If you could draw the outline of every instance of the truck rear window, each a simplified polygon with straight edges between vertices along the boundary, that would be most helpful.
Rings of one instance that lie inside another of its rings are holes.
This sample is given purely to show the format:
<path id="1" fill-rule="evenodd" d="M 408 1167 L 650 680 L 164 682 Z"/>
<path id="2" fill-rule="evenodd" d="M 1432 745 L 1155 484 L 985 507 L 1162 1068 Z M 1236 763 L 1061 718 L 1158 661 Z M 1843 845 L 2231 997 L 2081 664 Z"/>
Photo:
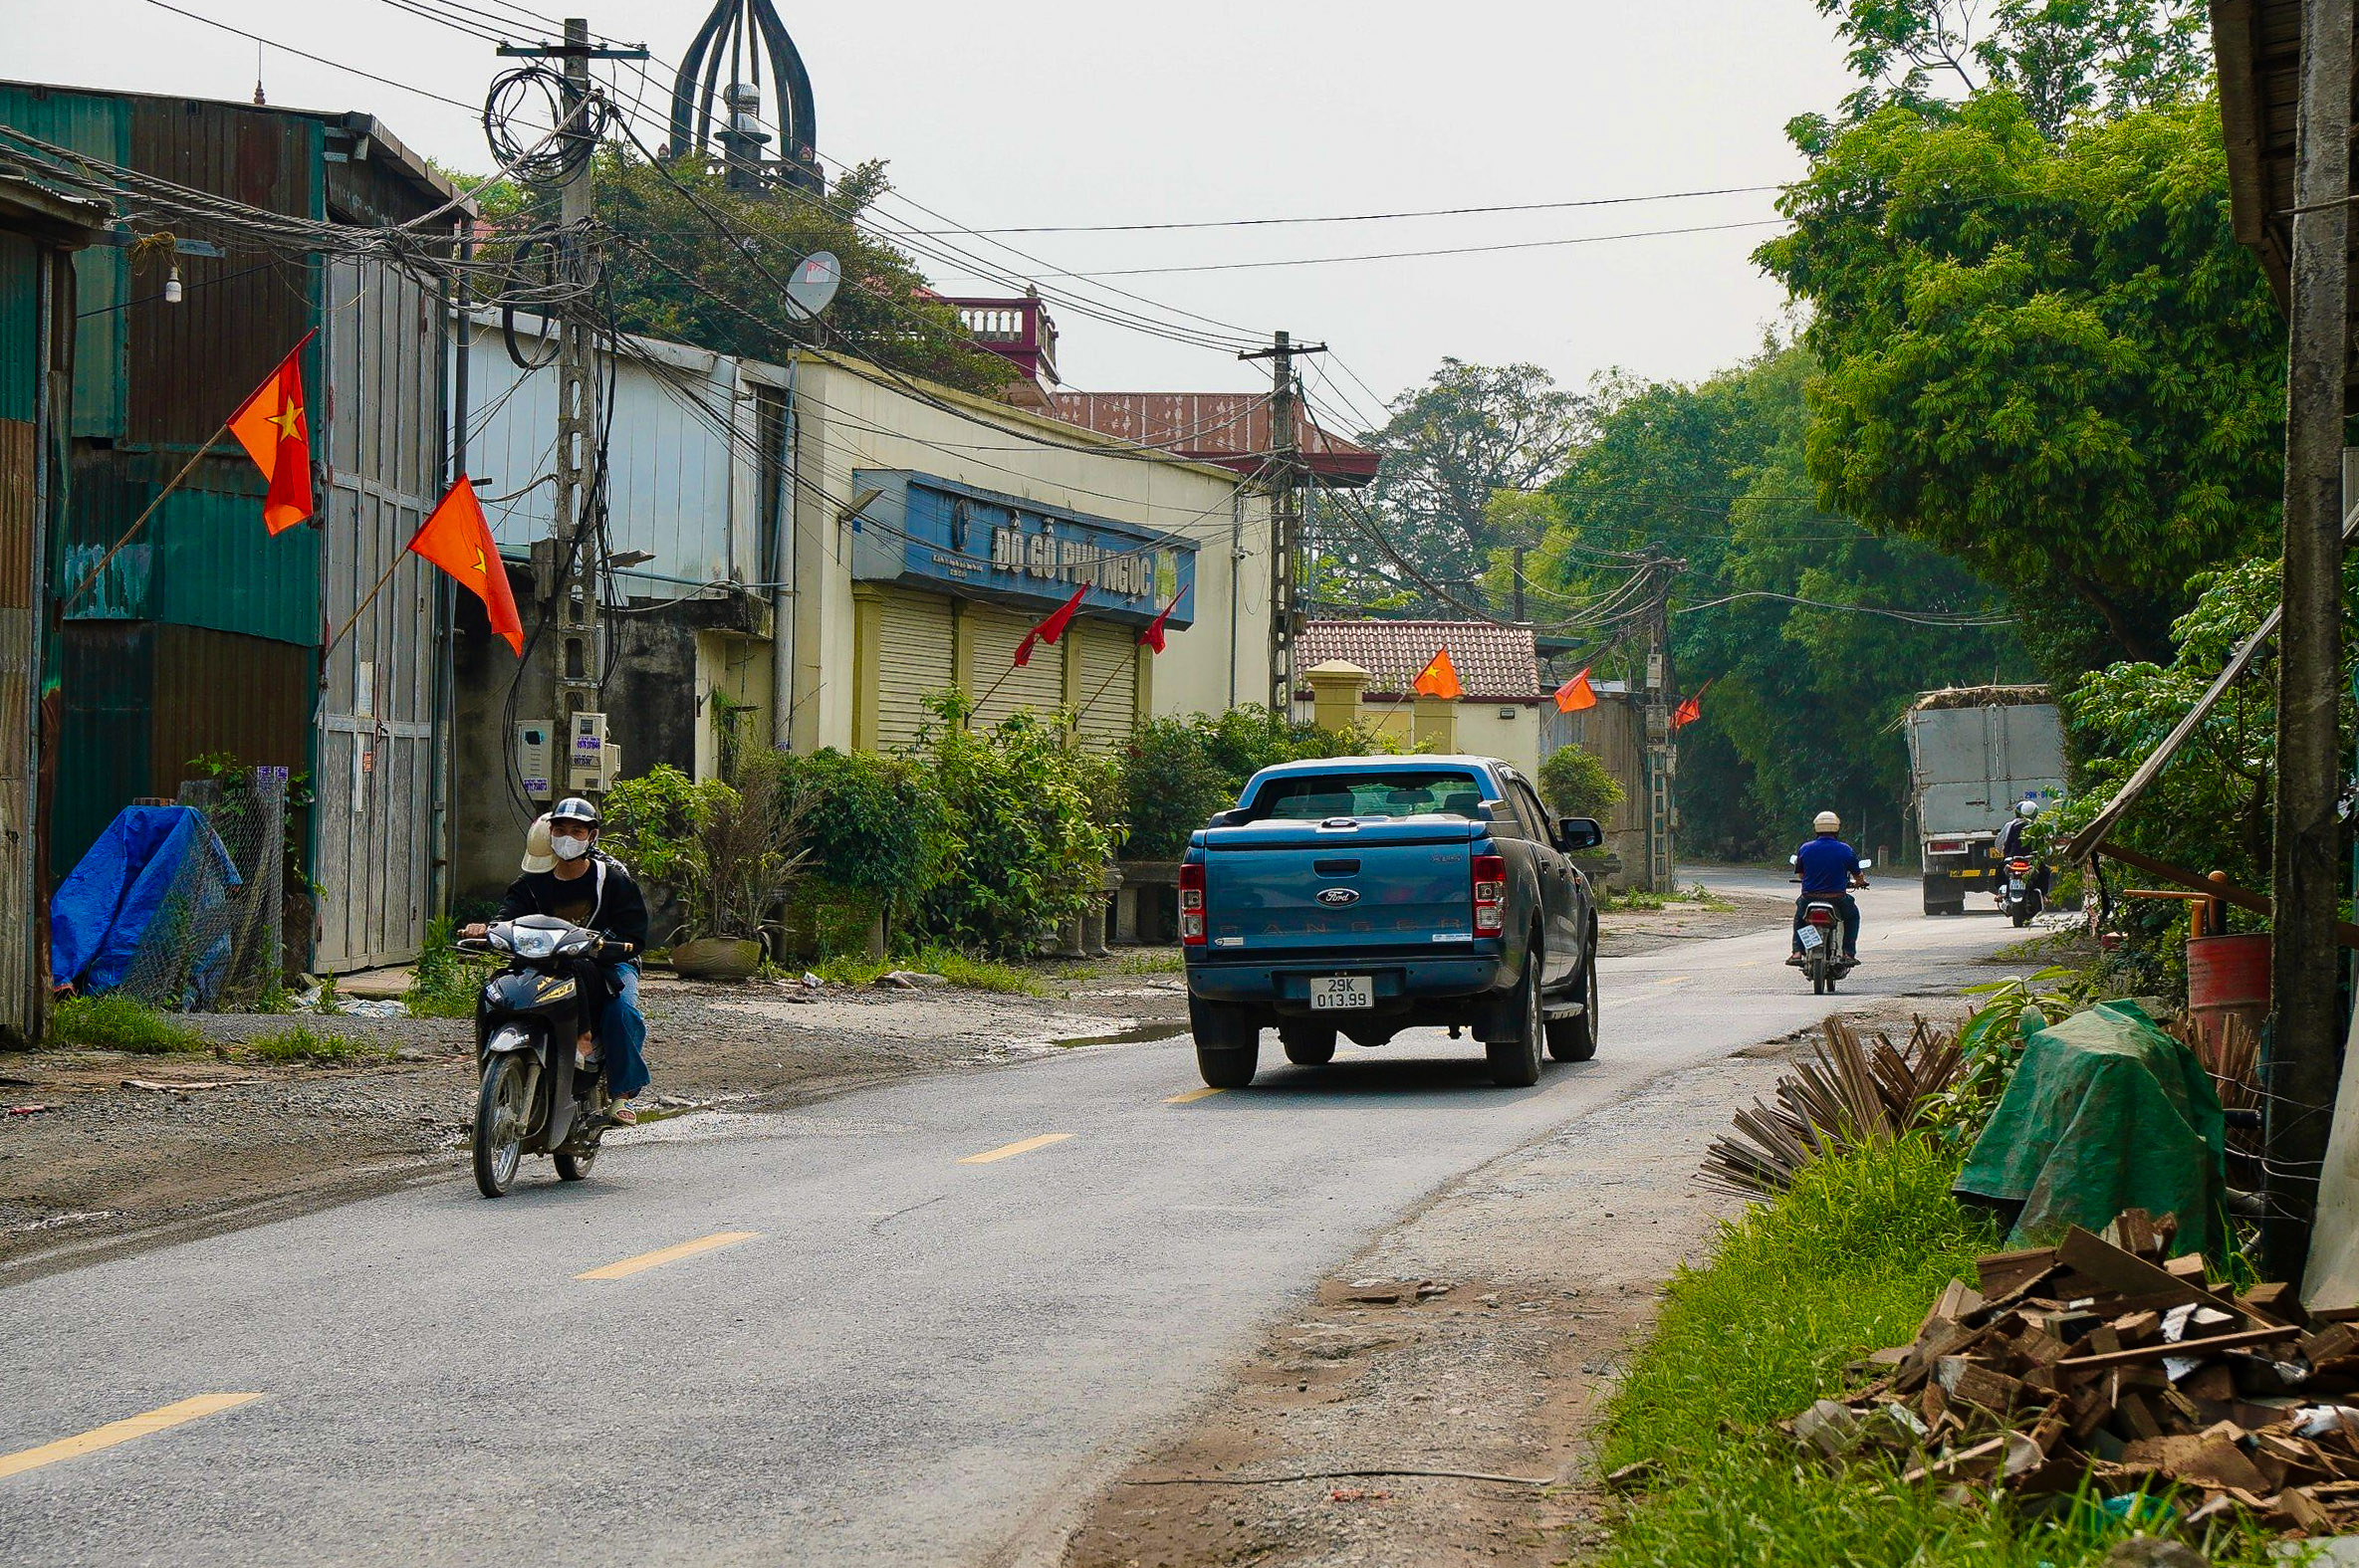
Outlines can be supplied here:
<path id="1" fill-rule="evenodd" d="M 1249 808 L 1254 817 L 1288 820 L 1321 820 L 1331 817 L 1403 817 L 1425 814 L 1446 814 L 1474 818 L 1485 795 L 1480 778 L 1462 771 L 1409 769 L 1398 772 L 1291 776 L 1267 782 L 1257 792 Z"/>

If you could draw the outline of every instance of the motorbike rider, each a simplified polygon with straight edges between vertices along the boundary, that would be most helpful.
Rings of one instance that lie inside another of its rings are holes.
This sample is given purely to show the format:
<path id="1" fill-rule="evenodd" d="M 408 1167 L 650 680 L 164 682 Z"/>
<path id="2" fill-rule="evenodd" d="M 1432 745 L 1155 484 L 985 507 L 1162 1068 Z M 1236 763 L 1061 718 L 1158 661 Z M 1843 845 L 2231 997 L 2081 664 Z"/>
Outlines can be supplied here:
<path id="1" fill-rule="evenodd" d="M 502 922 L 530 914 L 548 915 L 598 931 L 606 939 L 629 944 L 633 957 L 620 961 L 589 961 L 582 966 L 581 1051 L 595 1041 L 603 1057 L 611 1120 L 626 1126 L 636 1122 L 630 1102 L 650 1081 L 643 1057 L 646 1023 L 638 1006 L 638 954 L 645 948 L 649 919 L 642 892 L 621 863 L 594 847 L 601 827 L 598 812 L 590 801 L 577 796 L 561 800 L 530 834 L 523 873 L 509 887 L 494 918 Z M 548 858 L 535 853 L 545 821 Z M 467 927 L 464 935 L 479 937 L 489 928 L 481 923 Z"/>
<path id="2" fill-rule="evenodd" d="M 2000 840 L 2000 856 L 2003 863 L 2008 859 L 2020 857 L 2033 859 L 2033 867 L 2025 883 L 2030 890 L 2040 895 L 2043 903 L 2048 890 L 2050 869 L 2042 858 L 2033 854 L 2025 845 L 2026 832 L 2040 812 L 2040 803 L 2035 797 L 2027 796 L 2017 802 Z"/>
<path id="3" fill-rule="evenodd" d="M 1798 968 L 1805 962 L 1800 937 L 1807 905 L 1816 900 L 1835 904 L 1842 924 L 1842 963 L 1856 966 L 1860 912 L 1848 889 L 1868 885 L 1858 869 L 1858 853 L 1840 838 L 1841 822 L 1833 810 L 1821 810 L 1814 818 L 1814 838 L 1798 846 L 1793 859 L 1803 887 L 1795 902 L 1793 922 L 1793 949 L 1787 963 Z"/>

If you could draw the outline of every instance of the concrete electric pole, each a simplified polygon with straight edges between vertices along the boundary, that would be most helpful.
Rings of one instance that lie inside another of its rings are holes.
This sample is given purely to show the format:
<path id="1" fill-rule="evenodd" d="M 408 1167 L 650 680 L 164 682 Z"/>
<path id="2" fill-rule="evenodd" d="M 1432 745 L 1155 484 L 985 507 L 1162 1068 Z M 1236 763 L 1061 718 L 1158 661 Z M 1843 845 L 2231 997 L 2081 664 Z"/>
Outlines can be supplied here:
<path id="1" fill-rule="evenodd" d="M 1325 344 L 1294 345 L 1289 332 L 1278 331 L 1271 348 L 1239 352 L 1240 360 L 1270 359 L 1273 365 L 1272 448 L 1268 460 L 1267 488 L 1272 498 L 1271 560 L 1270 710 L 1282 720 L 1290 718 L 1297 681 L 1295 644 L 1301 617 L 1299 606 L 1301 528 L 1300 489 L 1305 474 L 1299 455 L 1293 360 L 1295 355 L 1325 352 Z"/>
<path id="2" fill-rule="evenodd" d="M 2270 1038 L 2262 1075 L 2265 1089 L 2266 1265 L 2271 1277 L 2298 1280 L 2304 1270 L 2338 1082 L 2337 922 L 2342 875 L 2338 820 L 2343 427 L 2349 350 L 2346 337 L 2354 0 L 2304 0 L 2290 269 L 2290 320 L 2276 754 Z"/>
<path id="3" fill-rule="evenodd" d="M 552 778 L 559 793 L 573 792 L 588 779 L 605 778 L 602 716 L 588 722 L 589 736 L 579 715 L 599 713 L 602 661 L 599 655 L 599 573 L 603 565 L 591 496 L 595 481 L 592 464 L 596 448 L 593 346 L 587 307 L 597 282 L 598 262 L 589 234 L 594 218 L 593 167 L 595 148 L 589 111 L 590 60 L 648 59 L 644 48 L 592 48 L 586 18 L 567 18 L 562 46 L 500 46 L 501 56 L 561 60 L 566 86 L 563 106 L 576 141 L 560 191 L 559 269 L 571 299 L 559 322 L 557 437 L 551 569 L 547 578 L 557 632 L 547 651 L 556 694 L 556 737 L 566 751 Z"/>

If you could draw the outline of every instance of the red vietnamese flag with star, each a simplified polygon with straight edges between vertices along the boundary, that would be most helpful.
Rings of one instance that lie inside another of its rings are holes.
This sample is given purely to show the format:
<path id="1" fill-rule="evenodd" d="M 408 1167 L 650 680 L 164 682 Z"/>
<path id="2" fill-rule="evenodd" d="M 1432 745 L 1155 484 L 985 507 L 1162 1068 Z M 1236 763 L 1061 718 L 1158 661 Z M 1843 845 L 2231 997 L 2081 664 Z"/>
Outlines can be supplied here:
<path id="1" fill-rule="evenodd" d="M 1558 687 L 1552 695 L 1559 712 L 1570 713 L 1584 710 L 1596 705 L 1597 697 L 1589 679 L 1590 667 L 1583 667 L 1578 673 Z"/>
<path id="2" fill-rule="evenodd" d="M 1464 696 L 1464 689 L 1446 647 L 1440 648 L 1412 683 L 1412 690 L 1420 695 L 1454 701 Z"/>
<path id="3" fill-rule="evenodd" d="M 504 637 L 520 658 L 523 650 L 522 624 L 489 526 L 469 479 L 462 474 L 406 548 L 437 565 L 483 601 L 492 632 Z"/>
<path id="4" fill-rule="evenodd" d="M 1075 590 L 1062 606 L 1033 627 L 1020 642 L 1014 654 L 1013 662 L 1016 667 L 1027 666 L 1037 643 L 1055 644 L 1063 633 L 1077 609 L 1087 589 L 1085 584 Z"/>
<path id="5" fill-rule="evenodd" d="M 268 487 L 263 510 L 266 528 L 274 536 L 311 519 L 315 510 L 305 402 L 298 359 L 311 335 L 307 335 L 228 420 L 228 426 L 263 474 Z"/>

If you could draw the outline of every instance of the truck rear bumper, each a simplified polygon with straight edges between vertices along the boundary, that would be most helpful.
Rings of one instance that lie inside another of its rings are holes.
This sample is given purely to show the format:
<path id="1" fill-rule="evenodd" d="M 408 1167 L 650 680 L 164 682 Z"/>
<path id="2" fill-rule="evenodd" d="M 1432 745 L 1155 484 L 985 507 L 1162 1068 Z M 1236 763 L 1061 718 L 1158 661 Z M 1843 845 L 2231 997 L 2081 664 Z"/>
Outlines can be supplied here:
<path id="1" fill-rule="evenodd" d="M 1442 1013 L 1467 1012 L 1516 982 L 1518 975 L 1499 954 L 1353 962 L 1339 959 L 1271 963 L 1192 963 L 1187 967 L 1190 994 L 1206 1001 L 1254 1006 L 1281 1016 L 1309 1016 L 1309 986 L 1314 977 L 1361 974 L 1373 980 L 1374 1008 L 1319 1012 L 1318 1017 L 1344 1024 L 1362 1017 L 1432 1016 L 1432 1021 L 1455 1021 Z"/>

